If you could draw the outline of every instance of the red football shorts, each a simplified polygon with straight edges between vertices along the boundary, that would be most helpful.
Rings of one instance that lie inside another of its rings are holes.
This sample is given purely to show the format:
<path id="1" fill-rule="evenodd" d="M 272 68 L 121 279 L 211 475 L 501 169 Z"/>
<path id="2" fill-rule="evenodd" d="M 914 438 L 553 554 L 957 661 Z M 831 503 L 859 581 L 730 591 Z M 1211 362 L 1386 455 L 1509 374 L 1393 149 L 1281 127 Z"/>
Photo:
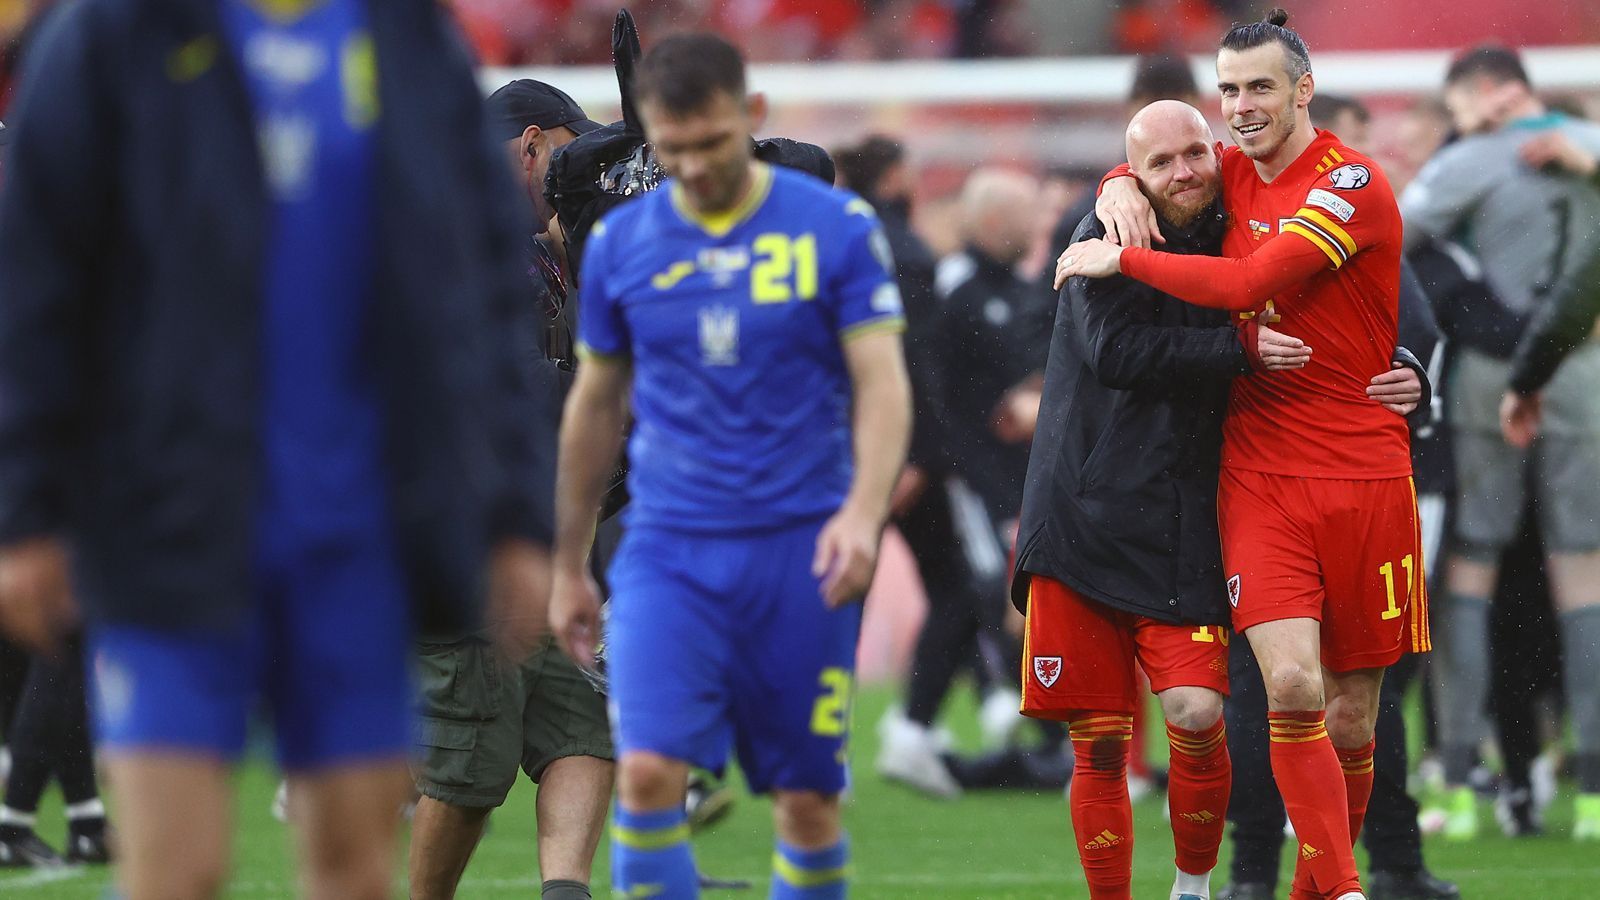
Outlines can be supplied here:
<path id="1" fill-rule="evenodd" d="M 1064 720 L 1075 711 L 1134 713 L 1140 700 L 1134 663 L 1142 667 L 1155 693 L 1179 686 L 1198 686 L 1228 693 L 1228 629 L 1221 626 L 1174 625 L 1122 611 L 1088 599 L 1061 582 L 1035 574 L 1031 578 L 1024 636 L 1022 714 L 1038 718 Z"/>
<path id="2" fill-rule="evenodd" d="M 1426 585 L 1414 485 L 1409 477 L 1372 480 L 1302 478 L 1223 468 L 1220 481 L 1218 508 L 1228 595 L 1236 633 L 1265 622 L 1304 617 L 1321 621 L 1322 664 L 1334 672 L 1391 665 L 1406 651 L 1423 652 L 1429 649 Z"/>

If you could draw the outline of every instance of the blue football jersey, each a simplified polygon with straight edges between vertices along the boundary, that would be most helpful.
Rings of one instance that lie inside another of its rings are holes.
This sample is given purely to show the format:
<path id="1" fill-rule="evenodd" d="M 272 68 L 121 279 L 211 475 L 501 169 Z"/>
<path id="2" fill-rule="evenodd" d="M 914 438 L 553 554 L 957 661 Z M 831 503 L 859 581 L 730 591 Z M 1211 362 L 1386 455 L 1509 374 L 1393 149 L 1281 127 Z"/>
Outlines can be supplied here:
<path id="1" fill-rule="evenodd" d="M 672 183 L 608 214 L 593 230 L 586 249 L 579 312 L 580 353 L 625 358 L 632 363 L 634 428 L 629 444 L 630 524 L 724 534 L 772 528 L 834 512 L 843 501 L 851 480 L 850 385 L 841 343 L 861 334 L 905 327 L 888 247 L 870 204 L 807 175 L 761 164 L 748 199 L 728 213 L 708 218 L 693 212 Z"/>

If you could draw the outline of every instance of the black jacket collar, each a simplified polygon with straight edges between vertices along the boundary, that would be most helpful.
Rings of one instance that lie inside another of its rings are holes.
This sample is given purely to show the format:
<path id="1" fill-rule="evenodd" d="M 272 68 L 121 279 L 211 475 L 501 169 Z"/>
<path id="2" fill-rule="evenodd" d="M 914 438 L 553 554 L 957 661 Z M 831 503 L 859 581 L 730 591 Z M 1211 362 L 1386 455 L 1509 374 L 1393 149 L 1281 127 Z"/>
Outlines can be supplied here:
<path id="1" fill-rule="evenodd" d="M 1168 237 L 1169 245 L 1174 243 L 1186 249 L 1215 253 L 1219 251 L 1220 243 L 1227 226 L 1227 216 L 1219 194 L 1203 212 L 1184 226 L 1174 225 L 1164 219 L 1158 219 L 1161 233 Z"/>

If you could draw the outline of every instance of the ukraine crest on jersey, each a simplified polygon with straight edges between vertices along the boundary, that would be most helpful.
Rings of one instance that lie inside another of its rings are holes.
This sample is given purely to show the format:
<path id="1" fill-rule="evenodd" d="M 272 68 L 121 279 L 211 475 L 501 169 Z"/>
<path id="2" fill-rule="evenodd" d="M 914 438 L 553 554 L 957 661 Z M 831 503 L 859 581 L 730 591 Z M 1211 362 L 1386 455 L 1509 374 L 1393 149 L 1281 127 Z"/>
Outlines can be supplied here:
<path id="1" fill-rule="evenodd" d="M 869 204 L 807 175 L 762 164 L 748 198 L 731 212 L 708 219 L 691 210 L 672 183 L 608 214 L 591 233 L 584 262 L 579 315 L 580 354 L 631 360 L 635 424 L 629 445 L 630 524 L 726 534 L 775 527 L 832 513 L 842 502 L 851 479 L 850 386 L 841 343 L 867 333 L 905 327 L 886 239 Z"/>

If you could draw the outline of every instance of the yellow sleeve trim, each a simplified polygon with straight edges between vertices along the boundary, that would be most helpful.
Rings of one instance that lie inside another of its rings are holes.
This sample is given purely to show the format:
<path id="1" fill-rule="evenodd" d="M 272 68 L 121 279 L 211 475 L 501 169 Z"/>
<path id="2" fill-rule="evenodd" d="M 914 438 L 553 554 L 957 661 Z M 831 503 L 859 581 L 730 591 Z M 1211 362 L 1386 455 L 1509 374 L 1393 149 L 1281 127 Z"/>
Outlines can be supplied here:
<path id="1" fill-rule="evenodd" d="M 579 358 L 585 360 L 592 359 L 607 362 L 626 362 L 630 358 L 626 352 L 612 353 L 602 352 L 583 342 L 579 341 L 576 345 L 576 350 Z"/>
<path id="2" fill-rule="evenodd" d="M 1299 235 L 1309 241 L 1328 257 L 1334 269 L 1340 268 L 1343 263 L 1343 258 L 1322 236 L 1299 224 L 1291 222 L 1283 226 L 1282 233 Z"/>
<path id="3" fill-rule="evenodd" d="M 843 329 L 840 333 L 841 339 L 846 341 L 872 334 L 881 333 L 900 333 L 905 331 L 906 325 L 904 317 L 896 314 L 865 321 Z"/>
<path id="4" fill-rule="evenodd" d="M 1345 248 L 1348 255 L 1354 255 L 1358 250 L 1357 244 L 1345 229 L 1318 210 L 1307 207 L 1303 207 L 1296 213 L 1296 217 L 1303 217 L 1316 224 L 1338 240 Z"/>

